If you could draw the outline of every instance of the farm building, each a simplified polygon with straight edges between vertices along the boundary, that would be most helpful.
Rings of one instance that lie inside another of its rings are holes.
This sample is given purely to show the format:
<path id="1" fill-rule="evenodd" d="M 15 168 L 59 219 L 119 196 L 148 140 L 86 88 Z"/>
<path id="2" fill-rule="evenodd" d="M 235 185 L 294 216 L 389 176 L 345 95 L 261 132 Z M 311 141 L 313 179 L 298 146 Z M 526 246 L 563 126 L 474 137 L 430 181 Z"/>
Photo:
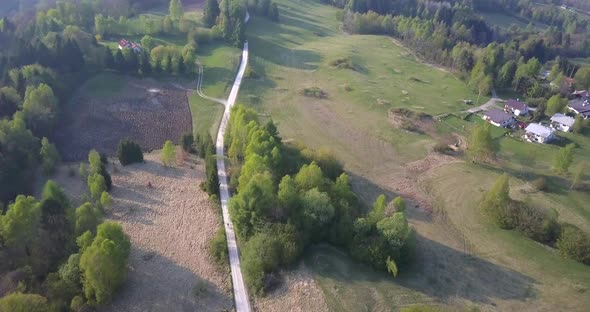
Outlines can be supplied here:
<path id="1" fill-rule="evenodd" d="M 545 126 L 535 123 L 531 123 L 525 128 L 525 132 L 524 139 L 530 142 L 547 143 L 554 139 L 555 139 L 555 130 Z"/>
<path id="2" fill-rule="evenodd" d="M 514 114 L 514 115 L 518 116 L 527 115 L 529 111 L 529 108 L 527 104 L 519 101 L 520 100 L 508 99 L 504 107 L 504 110 L 508 113 Z"/>
<path id="3" fill-rule="evenodd" d="M 134 52 L 139 53 L 140 53 L 142 49 L 141 45 L 134 42 L 129 41 L 125 39 L 121 39 L 118 44 L 118 48 L 121 50 L 126 49 L 132 49 Z"/>
<path id="4" fill-rule="evenodd" d="M 557 131 L 569 132 L 572 128 L 575 122 L 575 119 L 569 116 L 560 113 L 556 113 L 556 114 L 552 116 L 550 120 L 551 122 L 550 126 L 554 129 L 559 130 Z"/>
<path id="5" fill-rule="evenodd" d="M 580 115 L 585 119 L 590 119 L 590 97 L 588 97 L 580 96 L 580 97 L 570 100 L 567 107 L 570 112 Z"/>
<path id="6" fill-rule="evenodd" d="M 508 127 L 516 123 L 516 120 L 513 115 L 507 113 L 501 110 L 497 109 L 492 109 L 488 111 L 487 111 L 482 118 L 492 124 L 499 127 Z"/>

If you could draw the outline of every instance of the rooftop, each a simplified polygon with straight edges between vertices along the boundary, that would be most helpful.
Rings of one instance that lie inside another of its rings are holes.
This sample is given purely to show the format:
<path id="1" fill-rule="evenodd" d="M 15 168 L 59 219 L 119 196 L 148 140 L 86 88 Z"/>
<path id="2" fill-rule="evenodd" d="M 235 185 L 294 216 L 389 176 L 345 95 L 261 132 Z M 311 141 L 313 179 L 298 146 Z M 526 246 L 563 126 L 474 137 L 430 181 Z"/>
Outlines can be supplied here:
<path id="1" fill-rule="evenodd" d="M 585 98 L 578 98 L 580 99 L 576 99 L 569 101 L 568 106 L 569 108 L 573 109 L 579 113 L 583 113 L 590 112 L 590 100 Z"/>
<path id="2" fill-rule="evenodd" d="M 554 130 L 550 128 L 544 126 L 537 123 L 530 123 L 525 129 L 526 132 L 529 132 L 544 138 L 549 138 L 554 132 Z"/>
<path id="3" fill-rule="evenodd" d="M 510 107 L 514 109 L 519 109 L 517 110 L 523 111 L 527 109 L 528 108 L 527 104 L 514 99 L 510 99 L 506 101 L 506 106 Z"/>
<path id="4" fill-rule="evenodd" d="M 483 115 L 487 117 L 492 121 L 501 124 L 502 124 L 512 119 L 513 119 L 513 115 L 507 113 L 501 110 L 497 109 L 490 109 Z"/>
<path id="5" fill-rule="evenodd" d="M 550 120 L 553 122 L 555 122 L 566 126 L 571 127 L 574 125 L 575 121 L 575 119 L 573 118 L 560 113 L 556 113 L 556 114 L 552 116 Z"/>

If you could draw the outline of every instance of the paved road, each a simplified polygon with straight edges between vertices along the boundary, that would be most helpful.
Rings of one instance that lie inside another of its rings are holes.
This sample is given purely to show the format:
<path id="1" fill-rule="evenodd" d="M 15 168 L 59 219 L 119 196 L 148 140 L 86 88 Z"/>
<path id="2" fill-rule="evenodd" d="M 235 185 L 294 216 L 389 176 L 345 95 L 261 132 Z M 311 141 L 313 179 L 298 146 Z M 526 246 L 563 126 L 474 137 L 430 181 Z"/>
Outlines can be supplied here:
<path id="1" fill-rule="evenodd" d="M 218 172 L 220 187 L 220 196 L 229 254 L 231 273 L 234 293 L 236 312 L 250 312 L 251 310 L 248 294 L 243 279 L 241 271 L 238 247 L 237 248 L 236 237 L 228 209 L 228 202 L 230 197 L 228 189 L 227 174 L 225 169 L 224 156 L 224 137 L 231 109 L 235 103 L 242 80 L 248 61 L 248 43 L 246 40 L 243 50 L 241 63 L 228 99 L 225 102 L 225 109 L 219 129 L 216 144 L 216 148 Z"/>
<path id="2" fill-rule="evenodd" d="M 476 113 L 482 111 L 486 111 L 495 105 L 496 103 L 497 102 L 502 100 L 501 98 L 497 97 L 496 91 L 494 89 L 492 92 L 492 98 L 487 102 L 480 106 L 471 108 L 467 110 L 467 112 L 472 113 Z"/>

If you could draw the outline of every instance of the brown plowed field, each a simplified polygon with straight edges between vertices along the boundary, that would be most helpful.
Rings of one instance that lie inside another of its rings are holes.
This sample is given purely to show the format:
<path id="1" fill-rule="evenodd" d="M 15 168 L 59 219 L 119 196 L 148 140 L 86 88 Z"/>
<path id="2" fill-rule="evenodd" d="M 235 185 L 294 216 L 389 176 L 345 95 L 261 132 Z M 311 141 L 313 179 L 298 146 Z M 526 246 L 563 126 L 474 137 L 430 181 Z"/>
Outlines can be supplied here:
<path id="1" fill-rule="evenodd" d="M 94 148 L 111 156 L 115 154 L 119 140 L 129 138 L 138 143 L 143 149 L 148 151 L 161 148 L 164 142 L 169 139 L 177 144 L 182 134 L 192 132 L 191 115 L 188 104 L 187 91 L 166 83 L 157 82 L 151 79 L 141 79 L 125 77 L 125 85 L 120 92 L 111 93 L 107 96 L 92 96 L 96 90 L 89 91 L 87 86 L 82 87 L 70 104 L 64 115 L 63 123 L 56 133 L 54 139 L 65 161 L 78 161 L 86 159 L 89 150 Z"/>

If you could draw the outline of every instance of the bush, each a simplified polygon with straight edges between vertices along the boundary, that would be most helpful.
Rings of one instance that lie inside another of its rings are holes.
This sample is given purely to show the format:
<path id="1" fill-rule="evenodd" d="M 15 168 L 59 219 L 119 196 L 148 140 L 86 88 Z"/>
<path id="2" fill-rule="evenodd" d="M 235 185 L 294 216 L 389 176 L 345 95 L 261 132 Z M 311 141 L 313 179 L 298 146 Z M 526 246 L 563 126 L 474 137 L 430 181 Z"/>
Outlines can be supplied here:
<path id="1" fill-rule="evenodd" d="M 536 179 L 531 182 L 531 185 L 535 190 L 540 191 L 546 191 L 548 190 L 548 186 L 546 178 L 542 177 Z"/>
<path id="2" fill-rule="evenodd" d="M 342 58 L 339 58 L 330 62 L 330 66 L 340 69 L 346 69 L 355 70 L 356 68 L 353 62 L 351 57 L 346 57 Z"/>
<path id="3" fill-rule="evenodd" d="M 143 154 L 140 146 L 136 143 L 130 140 L 126 139 L 121 141 L 118 146 L 118 150 L 117 152 L 118 158 L 120 162 L 123 166 L 133 163 L 140 163 L 144 161 Z"/>
<path id="4" fill-rule="evenodd" d="M 572 225 L 567 224 L 562 227 L 560 235 L 557 241 L 556 246 L 559 250 L 562 256 L 566 258 L 572 259 L 590 266 L 590 239 L 588 235 L 578 228 Z"/>
<path id="5" fill-rule="evenodd" d="M 439 141 L 434 145 L 433 150 L 438 153 L 443 154 L 448 154 L 452 152 L 452 150 L 446 142 Z"/>
<path id="6" fill-rule="evenodd" d="M 308 88 L 304 88 L 302 93 L 303 93 L 304 96 L 317 98 L 322 99 L 324 99 L 328 97 L 328 94 L 324 91 L 318 87 L 306 87 Z"/>
<path id="7" fill-rule="evenodd" d="M 187 133 L 189 134 L 184 134 L 181 139 L 182 145 L 183 150 L 190 153 L 194 151 L 193 145 L 194 143 L 194 137 L 192 133 Z"/>
<path id="8" fill-rule="evenodd" d="M 221 266 L 227 265 L 228 259 L 228 254 L 225 231 L 223 226 L 217 230 L 215 235 L 209 243 L 209 252 L 210 254 L 218 265 Z"/>

